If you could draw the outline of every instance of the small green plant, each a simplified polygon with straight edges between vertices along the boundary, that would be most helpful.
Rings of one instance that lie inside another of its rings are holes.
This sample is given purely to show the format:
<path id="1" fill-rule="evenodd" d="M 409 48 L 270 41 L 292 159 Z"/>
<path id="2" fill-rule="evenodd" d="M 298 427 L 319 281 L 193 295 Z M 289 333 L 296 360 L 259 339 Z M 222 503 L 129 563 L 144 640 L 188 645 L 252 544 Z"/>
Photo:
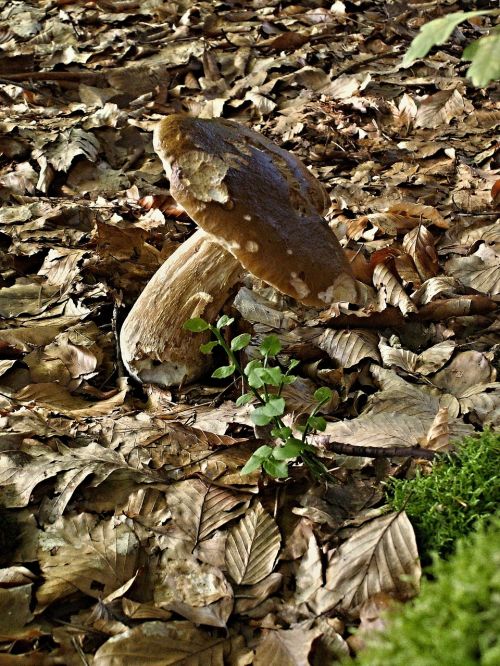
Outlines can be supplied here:
<path id="1" fill-rule="evenodd" d="M 394 510 L 405 509 L 415 529 L 421 555 L 428 559 L 432 550 L 443 556 L 451 552 L 457 539 L 468 534 L 478 523 L 488 517 L 498 508 L 500 499 L 500 478 L 499 474 L 500 460 L 500 435 L 485 430 L 480 437 L 466 437 L 457 447 L 456 453 L 439 459 L 434 463 L 431 474 L 425 475 L 418 472 L 414 480 L 391 479 L 388 485 L 387 492 L 389 503 Z"/>
<path id="2" fill-rule="evenodd" d="M 456 551 L 448 560 L 435 560 L 432 569 L 434 580 L 424 580 L 420 594 L 415 600 L 389 614 L 387 628 L 383 633 L 374 635 L 367 646 L 351 664 L 355 666 L 405 666 L 409 665 L 428 666 L 493 666 L 500 663 L 500 615 L 498 606 L 500 597 L 500 516 L 496 515 L 488 527 L 484 525 L 474 534 L 458 541 Z"/>
<path id="3" fill-rule="evenodd" d="M 251 341 L 251 334 L 244 333 L 235 337 L 228 344 L 221 331 L 235 321 L 224 314 L 214 326 L 200 318 L 192 318 L 183 325 L 185 329 L 195 333 L 209 330 L 215 338 L 200 346 L 200 350 L 208 355 L 219 345 L 224 351 L 228 360 L 228 365 L 218 367 L 212 374 L 212 378 L 223 379 L 236 374 L 242 377 L 249 391 L 239 397 L 236 404 L 240 406 L 255 400 L 258 405 L 251 414 L 252 420 L 256 426 L 271 426 L 270 434 L 277 442 L 276 446 L 263 445 L 257 449 L 242 469 L 242 474 L 248 474 L 262 467 L 271 477 L 282 478 L 289 476 L 289 464 L 300 457 L 308 466 L 315 475 L 322 475 L 328 472 L 315 455 L 315 448 L 308 443 L 308 435 L 315 431 L 325 431 L 327 421 L 317 413 L 332 397 L 331 389 L 320 387 L 314 394 L 316 405 L 304 424 L 295 426 L 295 431 L 299 431 L 302 437 L 296 437 L 292 428 L 284 424 L 283 417 L 286 411 L 286 403 L 282 395 L 283 386 L 294 382 L 297 378 L 291 372 L 298 364 L 298 360 L 291 359 L 285 369 L 276 363 L 276 358 L 281 350 L 281 344 L 276 335 L 267 336 L 258 348 L 260 358 L 252 360 L 243 368 L 240 364 L 236 354 L 247 347 Z"/>
<path id="4" fill-rule="evenodd" d="M 407 68 L 417 59 L 425 56 L 433 46 L 445 43 L 459 24 L 477 16 L 489 15 L 496 16 L 500 15 L 500 10 L 482 10 L 465 12 L 461 11 L 455 12 L 429 22 L 421 28 L 419 34 L 415 37 L 403 59 L 402 66 Z M 471 43 L 464 50 L 462 56 L 464 60 L 471 61 L 467 74 L 471 79 L 473 84 L 478 87 L 484 87 L 494 80 L 500 79 L 500 26 L 496 26 L 490 32 Z"/>

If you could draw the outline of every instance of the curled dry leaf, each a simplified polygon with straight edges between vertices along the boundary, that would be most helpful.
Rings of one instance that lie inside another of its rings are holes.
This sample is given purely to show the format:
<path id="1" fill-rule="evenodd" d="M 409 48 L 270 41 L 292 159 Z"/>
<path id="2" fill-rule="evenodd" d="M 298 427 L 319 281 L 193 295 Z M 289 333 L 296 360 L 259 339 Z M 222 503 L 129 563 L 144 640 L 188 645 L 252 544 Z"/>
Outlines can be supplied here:
<path id="1" fill-rule="evenodd" d="M 447 451 L 450 445 L 449 418 L 448 407 L 441 407 L 436 415 L 434 420 L 429 429 L 424 440 L 421 442 L 421 446 L 428 449 L 436 451 Z"/>
<path id="2" fill-rule="evenodd" d="M 105 597 L 134 580 L 139 566 L 139 542 L 132 528 L 126 523 L 117 523 L 113 518 L 101 521 L 91 514 L 82 513 L 76 516 L 61 518 L 56 523 L 40 533 L 38 556 L 44 580 L 37 593 L 38 611 L 42 610 L 47 606 L 68 596 L 78 590 L 96 599 Z"/>
<path id="3" fill-rule="evenodd" d="M 230 530 L 226 544 L 226 564 L 231 578 L 240 585 L 252 585 L 262 580 L 272 572 L 279 551 L 281 540 L 280 534 L 276 523 L 263 508 L 260 503 L 256 503 L 239 523 Z"/>
<path id="4" fill-rule="evenodd" d="M 223 488 L 208 485 L 198 479 L 190 479 L 176 484 L 169 490 L 167 498 L 168 505 L 172 513 L 172 519 L 179 529 L 187 535 L 193 549 L 202 541 L 208 538 L 215 530 L 244 513 L 248 506 L 249 501 L 244 495 L 233 493 Z"/>
<path id="5" fill-rule="evenodd" d="M 373 284 L 377 288 L 381 310 L 387 304 L 392 305 L 399 308 L 404 315 L 418 310 L 387 265 L 383 264 L 379 264 L 374 268 L 373 279 Z"/>
<path id="6" fill-rule="evenodd" d="M 305 602 L 314 595 L 316 591 L 322 584 L 322 568 L 321 555 L 314 534 L 310 534 L 307 550 L 300 562 L 296 575 L 296 587 L 294 597 L 297 604 Z"/>
<path id="7" fill-rule="evenodd" d="M 204 624 L 217 627 L 225 627 L 233 607 L 233 593 L 231 587 L 219 569 L 204 563 L 199 563 L 194 557 L 181 560 L 174 560 L 168 559 L 168 550 L 160 565 L 157 569 L 154 584 L 154 602 L 161 608 L 174 611 L 197 624 Z"/>
<path id="8" fill-rule="evenodd" d="M 415 123 L 417 127 L 430 128 L 436 128 L 443 124 L 449 124 L 452 119 L 463 115 L 464 111 L 464 99 L 457 89 L 451 90 L 443 90 L 427 97 L 420 105 L 417 114 Z"/>
<path id="9" fill-rule="evenodd" d="M 408 350 L 389 346 L 384 338 L 382 338 L 379 347 L 383 362 L 386 367 L 396 366 L 401 368 L 410 373 L 419 373 L 427 375 L 437 371 L 450 359 L 456 346 L 454 342 L 448 341 L 444 341 L 429 348 L 420 354 L 416 354 Z"/>
<path id="10" fill-rule="evenodd" d="M 435 241 L 433 236 L 425 226 L 420 225 L 406 234 L 403 240 L 403 249 L 410 255 L 414 262 L 420 276 L 424 281 L 436 275 L 439 269 L 439 264 L 437 254 L 435 248 Z"/>
<path id="11" fill-rule="evenodd" d="M 500 256 L 492 251 L 482 258 L 476 254 L 470 256 L 450 259 L 445 265 L 446 271 L 458 279 L 464 284 L 480 292 L 495 295 L 500 293 Z"/>
<path id="12" fill-rule="evenodd" d="M 137 664 L 148 664 L 148 666 L 163 666 L 173 664 L 187 664 L 195 666 L 216 666 L 224 664 L 224 656 L 238 651 L 245 652 L 242 639 L 226 638 L 211 635 L 207 632 L 197 628 L 188 621 L 161 622 L 156 621 L 144 623 L 111 638 L 100 647 L 95 654 L 95 662 L 103 666 L 137 666 Z"/>
<path id="13" fill-rule="evenodd" d="M 362 360 L 366 358 L 370 358 L 376 361 L 380 360 L 378 348 L 378 338 L 377 334 L 364 329 L 344 330 L 340 330 L 326 329 L 318 338 L 315 343 L 318 347 L 324 351 L 342 367 L 348 368 L 357 364 Z"/>
<path id="14" fill-rule="evenodd" d="M 495 381 L 496 377 L 496 372 L 485 355 L 477 351 L 470 350 L 459 353 L 455 356 L 447 367 L 440 371 L 432 378 L 433 384 L 454 395 L 459 399 L 466 396 L 472 392 L 477 393 L 482 392 L 487 384 Z"/>
<path id="15" fill-rule="evenodd" d="M 321 633 L 318 629 L 309 630 L 299 629 L 291 629 L 287 630 L 271 630 L 267 631 L 257 646 L 253 663 L 254 666 L 307 666 L 309 662 L 308 658 L 313 642 Z"/>
<path id="16" fill-rule="evenodd" d="M 357 615 L 362 604 L 374 595 L 381 592 L 392 593 L 401 598 L 410 598 L 418 592 L 421 571 L 413 528 L 405 513 L 401 512 L 379 517 L 360 528 L 334 553 L 327 570 L 327 580 L 324 590 L 328 592 L 324 597 L 325 604 L 320 604 L 321 613 L 335 608 L 353 617 Z"/>

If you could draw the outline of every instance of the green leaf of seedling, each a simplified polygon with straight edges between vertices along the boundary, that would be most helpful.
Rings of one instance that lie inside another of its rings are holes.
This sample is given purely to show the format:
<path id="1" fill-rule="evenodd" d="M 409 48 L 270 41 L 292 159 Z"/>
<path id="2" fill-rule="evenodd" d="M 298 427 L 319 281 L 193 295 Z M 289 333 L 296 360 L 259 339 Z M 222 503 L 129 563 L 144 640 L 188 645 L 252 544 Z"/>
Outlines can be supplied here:
<path id="1" fill-rule="evenodd" d="M 257 359 L 254 359 L 247 364 L 244 370 L 244 373 L 247 377 L 247 381 L 249 385 L 253 388 L 261 388 L 264 384 L 257 372 L 257 370 L 263 368 L 261 361 Z"/>
<path id="2" fill-rule="evenodd" d="M 266 357 L 275 357 L 281 350 L 281 345 L 280 341 L 278 337 L 274 335 L 269 335 L 264 339 L 259 348 L 262 355 Z"/>
<path id="3" fill-rule="evenodd" d="M 492 81 L 500 80 L 500 30 L 496 29 L 467 46 L 462 55 L 463 59 L 472 61 L 470 66 L 467 71 L 467 75 L 476 87 L 485 87 Z"/>
<path id="4" fill-rule="evenodd" d="M 292 429 L 288 427 L 283 427 L 281 428 L 275 428 L 271 431 L 271 435 L 274 437 L 279 438 L 285 441 L 291 437 L 292 433 Z"/>
<path id="5" fill-rule="evenodd" d="M 304 447 L 303 443 L 299 440 L 294 438 L 290 438 L 283 447 L 274 447 L 272 457 L 277 460 L 289 460 L 294 459 L 301 455 Z"/>
<path id="6" fill-rule="evenodd" d="M 249 403 L 253 400 L 255 396 L 251 393 L 246 393 L 240 396 L 239 396 L 237 400 L 236 401 L 236 406 L 239 407 Z"/>
<path id="7" fill-rule="evenodd" d="M 192 318 L 187 321 L 183 324 L 183 328 L 190 331 L 195 333 L 204 331 L 209 329 L 209 323 L 204 320 L 205 319 L 199 318 Z"/>
<path id="8" fill-rule="evenodd" d="M 326 421 L 323 417 L 319 416 L 311 416 L 307 418 L 307 423 L 310 429 L 322 432 L 326 429 L 326 425 L 327 425 Z"/>
<path id="9" fill-rule="evenodd" d="M 253 423 L 257 426 L 265 426 L 269 424 L 273 419 L 273 417 L 263 413 L 263 407 L 258 407 L 249 415 Z"/>
<path id="10" fill-rule="evenodd" d="M 218 341 L 214 340 L 201 345 L 200 346 L 200 351 L 204 354 L 210 354 L 212 351 L 219 343 Z"/>
<path id="11" fill-rule="evenodd" d="M 251 339 L 251 335 L 247 333 L 239 335 L 232 339 L 230 347 L 232 351 L 239 351 L 246 347 L 250 343 Z"/>
<path id="12" fill-rule="evenodd" d="M 272 459 L 268 459 L 263 462 L 263 468 L 271 477 L 276 478 L 285 478 L 289 475 L 288 472 L 288 467 L 286 462 L 278 462 Z"/>
<path id="13" fill-rule="evenodd" d="M 263 367 L 255 370 L 255 372 L 263 382 L 264 384 L 274 386 L 278 386 L 282 383 L 283 375 L 280 367 L 276 367 L 266 368 Z"/>
<path id="14" fill-rule="evenodd" d="M 268 415 L 273 416 L 280 416 L 284 414 L 286 404 L 284 398 L 270 398 L 267 402 L 262 408 Z"/>
<path id="15" fill-rule="evenodd" d="M 212 374 L 212 378 L 221 379 L 222 379 L 226 378 L 230 376 L 234 373 L 236 369 L 234 365 L 230 365 L 226 366 L 222 366 L 216 369 Z"/>
<path id="16" fill-rule="evenodd" d="M 263 445 L 256 450 L 250 458 L 242 469 L 240 474 L 249 474 L 254 471 L 258 469 L 262 464 L 272 453 L 273 449 L 267 445 Z"/>
<path id="17" fill-rule="evenodd" d="M 296 375 L 283 375 L 282 380 L 283 385 L 286 385 L 291 384 L 296 381 L 297 377 Z"/>
<path id="18" fill-rule="evenodd" d="M 324 387 L 319 387 L 314 393 L 314 399 L 319 403 L 324 403 L 331 399 L 333 394 L 333 393 L 330 388 Z"/>
<path id="19" fill-rule="evenodd" d="M 234 322 L 234 318 L 230 318 L 229 316 L 225 315 L 224 315 L 217 321 L 216 325 L 217 329 L 221 329 L 232 324 Z"/>
<path id="20" fill-rule="evenodd" d="M 300 361 L 296 359 L 290 359 L 290 360 L 288 364 L 288 371 L 289 371 L 296 367 L 300 364 Z"/>
<path id="21" fill-rule="evenodd" d="M 473 17 L 487 14 L 494 12 L 486 10 L 487 11 L 454 12 L 425 24 L 412 42 L 402 61 L 402 67 L 408 67 L 417 59 L 425 56 L 433 46 L 443 44 L 451 35 L 454 29 L 461 23 Z"/>

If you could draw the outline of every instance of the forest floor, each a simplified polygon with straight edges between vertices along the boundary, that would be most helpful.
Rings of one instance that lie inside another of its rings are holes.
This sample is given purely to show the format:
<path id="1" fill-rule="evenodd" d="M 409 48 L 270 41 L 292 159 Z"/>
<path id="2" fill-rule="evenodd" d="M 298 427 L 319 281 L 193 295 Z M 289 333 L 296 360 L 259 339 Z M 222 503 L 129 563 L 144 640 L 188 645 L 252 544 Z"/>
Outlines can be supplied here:
<path id="1" fill-rule="evenodd" d="M 421 571 L 413 526 L 404 512 L 386 512 L 383 479 L 428 471 L 432 463 L 425 459 L 359 457 L 336 454 L 328 444 L 383 447 L 417 447 L 446 452 L 454 439 L 499 424 L 500 386 L 497 380 L 499 328 L 494 309 L 500 286 L 500 238 L 498 227 L 500 93 L 497 88 L 475 89 L 467 82 L 462 46 L 485 32 L 491 20 L 483 16 L 456 29 L 449 42 L 406 70 L 401 68 L 402 57 L 422 23 L 449 12 L 497 3 L 346 0 L 337 2 L 101 0 L 87 2 L 0 0 L 0 557 L 0 664 L 169 664 L 326 664 L 358 647 L 351 627 L 374 624 L 389 598 L 404 600 L 417 593 Z M 209 379 L 172 391 L 131 381 L 118 359 L 117 334 L 127 312 L 156 269 L 196 228 L 170 197 L 163 167 L 152 146 L 152 129 L 164 115 L 175 112 L 239 121 L 299 156 L 326 187 L 332 200 L 326 219 L 376 291 L 372 308 L 354 309 L 346 303 L 323 312 L 302 308 L 263 285 L 247 281 L 224 310 L 235 318 L 231 333 L 251 332 L 250 357 L 266 334 L 278 335 L 284 350 L 277 360 L 298 359 L 297 380 L 284 391 L 290 424 L 313 410 L 315 389 L 327 385 L 333 395 L 323 409 L 327 429 L 313 440 L 331 476 L 315 480 L 300 462 L 291 466 L 288 479 L 275 480 L 260 472 L 242 476 L 239 471 L 261 442 L 256 438 L 250 416 L 253 405 L 235 406 L 242 384 Z"/>

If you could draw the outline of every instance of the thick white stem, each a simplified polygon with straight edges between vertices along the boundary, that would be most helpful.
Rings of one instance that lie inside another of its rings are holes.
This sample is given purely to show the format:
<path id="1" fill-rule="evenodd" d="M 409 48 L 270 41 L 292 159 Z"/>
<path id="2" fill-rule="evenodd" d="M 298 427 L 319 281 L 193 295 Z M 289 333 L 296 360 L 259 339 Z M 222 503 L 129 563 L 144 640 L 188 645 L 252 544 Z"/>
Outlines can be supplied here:
<path id="1" fill-rule="evenodd" d="M 201 317 L 212 322 L 224 304 L 243 271 L 239 261 L 202 231 L 197 231 L 173 253 L 154 275 L 133 306 L 124 323 L 120 333 L 120 342 L 122 359 L 129 372 L 142 382 L 152 382 L 166 387 L 192 382 L 203 374 L 209 365 L 210 358 L 200 353 L 199 345 L 207 340 L 200 334 L 194 334 L 183 329 L 183 324 L 192 317 Z"/>

